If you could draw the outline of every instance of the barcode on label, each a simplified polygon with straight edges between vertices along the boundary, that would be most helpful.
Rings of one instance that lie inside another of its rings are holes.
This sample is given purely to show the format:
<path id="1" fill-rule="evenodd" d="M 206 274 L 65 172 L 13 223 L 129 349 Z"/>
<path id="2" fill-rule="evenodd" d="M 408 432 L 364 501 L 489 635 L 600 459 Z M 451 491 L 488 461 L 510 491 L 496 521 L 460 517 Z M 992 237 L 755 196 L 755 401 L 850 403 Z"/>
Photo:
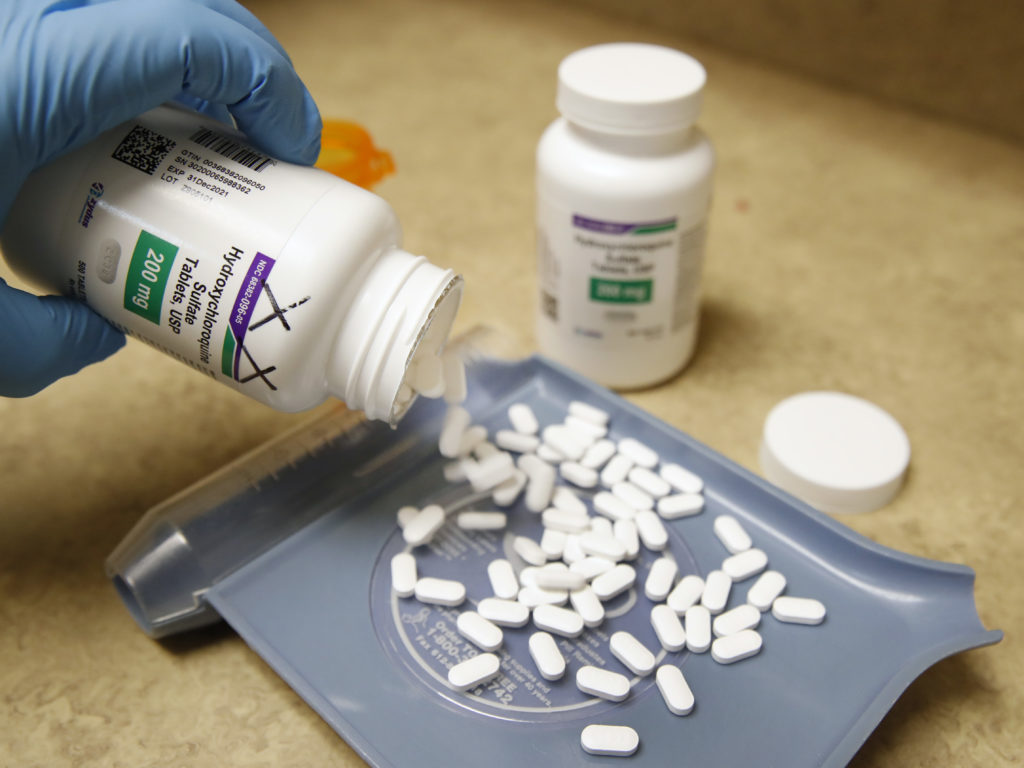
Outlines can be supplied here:
<path id="1" fill-rule="evenodd" d="M 232 160 L 256 172 L 260 172 L 269 165 L 277 164 L 274 159 L 257 152 L 252 148 L 228 136 L 206 128 L 201 128 L 189 137 L 191 141 L 224 157 Z"/>
<path id="2" fill-rule="evenodd" d="M 142 126 L 136 124 L 119 144 L 110 157 L 152 176 L 169 153 L 176 145 L 175 141 Z"/>

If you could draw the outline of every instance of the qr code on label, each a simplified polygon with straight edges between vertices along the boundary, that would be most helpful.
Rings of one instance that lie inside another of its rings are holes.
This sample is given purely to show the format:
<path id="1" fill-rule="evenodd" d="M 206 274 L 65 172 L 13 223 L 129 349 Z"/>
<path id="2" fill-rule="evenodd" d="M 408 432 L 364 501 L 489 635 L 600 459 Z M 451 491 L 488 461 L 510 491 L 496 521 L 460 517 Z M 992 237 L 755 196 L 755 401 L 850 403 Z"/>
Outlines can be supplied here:
<path id="1" fill-rule="evenodd" d="M 176 145 L 175 141 L 142 126 L 135 126 L 121 142 L 112 154 L 113 158 L 133 167 L 149 175 L 153 174 L 165 158 Z"/>

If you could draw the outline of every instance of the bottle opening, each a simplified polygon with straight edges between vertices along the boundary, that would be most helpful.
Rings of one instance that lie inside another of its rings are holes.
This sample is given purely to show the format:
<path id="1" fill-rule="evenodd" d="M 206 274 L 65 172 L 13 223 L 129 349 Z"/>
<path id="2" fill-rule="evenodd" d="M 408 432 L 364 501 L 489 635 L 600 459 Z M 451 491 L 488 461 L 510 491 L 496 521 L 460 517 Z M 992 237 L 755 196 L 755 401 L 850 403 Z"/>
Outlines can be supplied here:
<path id="1" fill-rule="evenodd" d="M 452 271 L 435 266 L 424 258 L 398 249 L 393 249 L 381 255 L 372 268 L 360 292 L 361 298 L 353 307 L 345 321 L 328 370 L 331 391 L 352 407 L 363 410 L 369 418 L 396 424 L 415 400 L 415 393 L 407 380 L 409 366 L 415 355 L 439 354 L 447 341 L 461 300 L 462 279 Z"/>

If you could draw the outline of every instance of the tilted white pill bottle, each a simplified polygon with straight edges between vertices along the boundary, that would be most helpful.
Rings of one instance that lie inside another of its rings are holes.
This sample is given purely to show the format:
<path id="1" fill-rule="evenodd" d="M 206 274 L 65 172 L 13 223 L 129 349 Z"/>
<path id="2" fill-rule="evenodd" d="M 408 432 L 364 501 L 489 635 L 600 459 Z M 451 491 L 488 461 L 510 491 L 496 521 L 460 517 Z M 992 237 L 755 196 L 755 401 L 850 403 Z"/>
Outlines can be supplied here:
<path id="1" fill-rule="evenodd" d="M 122 125 L 34 173 L 22 188 L 0 238 L 3 254 L 14 270 L 44 289 L 81 299 L 117 326 L 205 374 L 281 411 L 307 410 L 333 395 L 372 418 L 396 422 L 415 396 L 405 379 L 411 360 L 438 353 L 449 335 L 461 296 L 462 278 L 400 248 L 400 229 L 392 209 L 382 198 L 320 170 L 277 161 L 247 144 L 243 134 L 188 110 L 165 105 Z"/>
<path id="2" fill-rule="evenodd" d="M 558 70 L 557 108 L 562 115 L 545 130 L 537 150 L 537 221 L 538 275 L 537 340 L 541 352 L 611 388 L 633 388 L 656 384 L 679 372 L 692 357 L 698 332 L 700 288 L 707 220 L 711 200 L 714 153 L 709 141 L 696 125 L 706 73 L 698 61 L 671 48 L 639 43 L 612 43 L 585 48 L 564 58 Z"/>

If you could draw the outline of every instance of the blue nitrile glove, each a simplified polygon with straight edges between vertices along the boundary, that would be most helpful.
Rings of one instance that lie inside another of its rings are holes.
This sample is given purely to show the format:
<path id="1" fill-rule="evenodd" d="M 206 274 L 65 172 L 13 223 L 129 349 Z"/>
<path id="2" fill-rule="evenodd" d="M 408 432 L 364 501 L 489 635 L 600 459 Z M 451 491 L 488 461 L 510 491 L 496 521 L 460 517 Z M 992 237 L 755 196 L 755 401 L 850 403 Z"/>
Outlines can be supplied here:
<path id="1" fill-rule="evenodd" d="M 34 169 L 128 119 L 173 99 L 223 120 L 233 119 L 254 143 L 275 156 L 295 163 L 312 164 L 318 156 L 321 126 L 318 110 L 280 45 L 254 16 L 230 0 L 0 0 L 0 230 L 22 183 Z M 11 288 L 0 279 L 0 396 L 27 396 L 89 364 L 103 359 L 124 345 L 124 336 L 82 303 L 59 297 L 39 297 Z"/>

